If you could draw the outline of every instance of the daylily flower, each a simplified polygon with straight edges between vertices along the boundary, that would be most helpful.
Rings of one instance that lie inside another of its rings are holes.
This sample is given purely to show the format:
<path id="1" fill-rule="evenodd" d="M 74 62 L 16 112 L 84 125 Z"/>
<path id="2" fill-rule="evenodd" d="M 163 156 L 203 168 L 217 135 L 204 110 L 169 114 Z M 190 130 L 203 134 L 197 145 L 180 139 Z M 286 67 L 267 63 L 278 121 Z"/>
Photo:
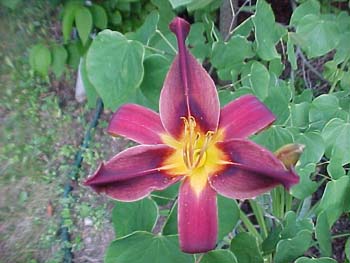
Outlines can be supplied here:
<path id="1" fill-rule="evenodd" d="M 180 246 L 183 251 L 189 253 L 196 253 L 209 251 L 215 247 L 218 234 L 217 193 L 229 198 L 240 199 L 252 198 L 267 191 L 280 184 L 288 189 L 300 180 L 293 169 L 287 169 L 279 159 L 268 150 L 247 139 L 247 137 L 269 126 L 276 118 L 254 95 L 245 95 L 230 103 L 220 110 L 218 96 L 214 82 L 185 46 L 185 40 L 189 32 L 190 26 L 186 21 L 176 17 L 170 24 L 170 28 L 177 38 L 179 51 L 175 58 L 167 75 L 161 92 L 159 108 L 160 114 L 139 105 L 127 104 L 117 110 L 109 124 L 108 132 L 113 135 L 120 135 L 141 144 L 119 153 L 106 163 L 102 163 L 94 175 L 87 179 L 86 184 L 98 192 L 102 192 L 119 201 L 135 201 L 145 197 L 155 190 L 162 190 L 181 180 L 178 198 L 178 227 Z"/>

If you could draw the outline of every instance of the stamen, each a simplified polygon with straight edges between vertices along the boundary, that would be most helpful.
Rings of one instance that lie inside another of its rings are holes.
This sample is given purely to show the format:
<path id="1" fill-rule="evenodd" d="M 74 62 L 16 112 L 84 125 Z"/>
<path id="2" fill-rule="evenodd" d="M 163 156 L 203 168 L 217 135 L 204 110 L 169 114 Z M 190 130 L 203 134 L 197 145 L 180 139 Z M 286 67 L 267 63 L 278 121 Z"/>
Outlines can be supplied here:
<path id="1" fill-rule="evenodd" d="M 209 146 L 212 139 L 214 135 L 214 132 L 208 131 L 205 136 L 204 142 L 201 148 L 197 148 L 201 136 L 199 132 L 196 132 L 196 122 L 194 116 L 189 116 L 188 118 L 184 117 L 181 117 L 184 123 L 184 129 L 185 127 L 184 135 L 183 156 L 183 160 L 187 168 L 191 170 L 197 167 L 201 164 L 201 162 L 205 157 L 206 151 Z"/>
<path id="2" fill-rule="evenodd" d="M 214 136 L 214 132 L 210 131 L 209 130 L 206 134 L 205 139 L 205 141 L 202 147 L 195 163 L 193 166 L 193 167 L 197 167 L 200 163 L 201 160 L 205 154 L 207 149 L 210 144 L 211 140 L 213 137 Z"/>

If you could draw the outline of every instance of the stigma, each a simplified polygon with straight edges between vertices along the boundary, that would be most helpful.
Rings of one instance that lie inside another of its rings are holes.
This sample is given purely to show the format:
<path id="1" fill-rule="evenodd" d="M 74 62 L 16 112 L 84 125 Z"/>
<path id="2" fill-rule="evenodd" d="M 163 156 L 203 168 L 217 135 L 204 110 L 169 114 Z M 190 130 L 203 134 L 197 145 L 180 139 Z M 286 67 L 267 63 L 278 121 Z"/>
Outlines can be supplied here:
<path id="1" fill-rule="evenodd" d="M 206 134 L 201 133 L 198 128 L 196 124 L 195 118 L 192 116 L 187 117 L 189 118 L 183 117 L 180 118 L 184 121 L 184 126 L 182 155 L 184 163 L 188 170 L 192 170 L 201 167 L 206 163 L 207 153 L 206 153 L 209 146 L 211 145 L 215 132 L 211 131 L 206 132 Z"/>

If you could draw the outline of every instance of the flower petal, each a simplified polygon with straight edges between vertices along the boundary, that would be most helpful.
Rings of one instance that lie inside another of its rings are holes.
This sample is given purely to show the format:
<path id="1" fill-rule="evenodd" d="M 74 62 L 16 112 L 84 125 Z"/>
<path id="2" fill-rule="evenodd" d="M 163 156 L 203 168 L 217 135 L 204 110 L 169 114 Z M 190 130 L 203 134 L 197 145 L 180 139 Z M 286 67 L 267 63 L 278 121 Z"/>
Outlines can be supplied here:
<path id="1" fill-rule="evenodd" d="M 261 102 L 253 95 L 245 95 L 231 102 L 221 109 L 219 125 L 219 129 L 223 130 L 225 140 L 229 140 L 235 138 L 245 138 L 251 135 L 256 133 L 265 128 L 275 121 L 275 117 L 271 111 Z"/>
<path id="2" fill-rule="evenodd" d="M 230 198 L 241 199 L 252 198 L 270 190 L 278 184 L 282 184 L 288 189 L 299 182 L 299 178 L 293 169 L 289 171 L 285 169 L 284 165 L 268 150 L 250 141 L 241 139 L 235 139 L 217 144 L 227 155 L 231 162 L 222 172 L 212 176 L 209 179 L 211 186 L 220 194 Z"/>
<path id="3" fill-rule="evenodd" d="M 147 108 L 134 104 L 127 104 L 120 107 L 114 114 L 111 120 L 107 131 L 112 135 L 119 135 L 130 139 L 136 142 L 143 144 L 158 144 L 162 143 L 160 135 L 166 133 L 160 120 L 159 114 Z"/>
<path id="4" fill-rule="evenodd" d="M 178 219 L 179 240 L 182 251 L 189 253 L 199 253 L 206 252 L 215 248 L 217 237 L 217 201 L 215 192 L 208 183 L 206 185 L 199 194 L 191 185 L 190 178 L 186 178 L 181 185 L 179 190 Z"/>
<path id="5" fill-rule="evenodd" d="M 133 201 L 141 199 L 149 194 L 152 190 L 162 190 L 181 179 L 181 176 L 171 177 L 159 169 L 163 160 L 173 152 L 171 148 L 165 145 L 140 145 L 128 149 L 118 154 L 105 164 L 101 164 L 100 166 L 93 176 L 89 177 L 84 184 L 91 187 L 98 192 L 102 192 L 115 199 L 122 201 Z"/>
<path id="6" fill-rule="evenodd" d="M 180 18 L 175 18 L 170 25 L 170 29 L 176 34 L 178 42 L 179 53 L 175 58 L 168 73 L 164 83 L 160 98 L 160 116 L 165 129 L 175 138 L 179 138 L 184 129 L 182 117 L 186 117 L 193 116 L 203 132 L 216 130 L 218 125 L 220 109 L 218 97 L 215 85 L 213 81 L 208 74 L 203 68 L 189 52 L 185 45 L 185 40 L 189 31 L 190 25 L 184 20 Z"/>

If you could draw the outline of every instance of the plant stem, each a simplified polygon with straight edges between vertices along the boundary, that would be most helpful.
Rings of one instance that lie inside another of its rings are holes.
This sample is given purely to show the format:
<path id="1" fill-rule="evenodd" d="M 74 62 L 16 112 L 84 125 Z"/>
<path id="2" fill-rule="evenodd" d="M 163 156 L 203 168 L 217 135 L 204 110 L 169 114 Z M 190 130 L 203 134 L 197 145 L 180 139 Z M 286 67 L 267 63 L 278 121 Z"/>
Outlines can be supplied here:
<path id="1" fill-rule="evenodd" d="M 167 44 L 174 52 L 176 54 L 177 54 L 177 50 L 175 48 L 170 42 L 163 34 L 160 30 L 157 29 L 156 31 Z"/>
<path id="2" fill-rule="evenodd" d="M 256 218 L 261 230 L 262 234 L 262 238 L 264 239 L 268 236 L 268 232 L 267 227 L 265 221 L 263 210 L 259 204 L 254 200 L 249 200 L 250 205 Z"/>
<path id="3" fill-rule="evenodd" d="M 259 242 L 262 242 L 262 238 L 254 226 L 246 215 L 243 211 L 240 211 L 240 218 L 242 222 L 243 222 L 246 227 L 248 231 L 249 232 L 257 238 Z"/>

